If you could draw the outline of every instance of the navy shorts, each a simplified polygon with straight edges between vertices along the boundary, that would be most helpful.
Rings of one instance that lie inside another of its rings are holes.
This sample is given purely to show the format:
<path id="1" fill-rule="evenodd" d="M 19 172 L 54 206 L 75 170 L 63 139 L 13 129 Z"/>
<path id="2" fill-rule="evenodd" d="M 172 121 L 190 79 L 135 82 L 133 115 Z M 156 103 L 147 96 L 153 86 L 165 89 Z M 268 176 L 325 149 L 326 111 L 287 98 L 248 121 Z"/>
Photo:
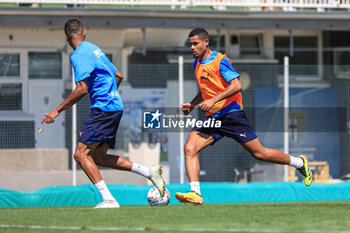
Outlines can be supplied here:
<path id="1" fill-rule="evenodd" d="M 85 122 L 81 130 L 80 135 L 78 141 L 86 144 L 90 144 L 96 142 L 104 142 L 108 143 L 109 147 L 113 149 L 115 145 L 115 139 L 118 128 L 123 112 L 123 111 L 106 112 L 98 109 L 93 109 L 88 118 Z"/>
<path id="2" fill-rule="evenodd" d="M 216 121 L 221 120 L 221 128 L 212 128 L 194 127 L 192 130 L 200 132 L 214 137 L 214 142 L 213 144 L 225 136 L 230 137 L 234 139 L 239 143 L 245 143 L 257 138 L 257 136 L 253 129 L 250 125 L 246 116 L 245 111 L 235 111 L 222 116 L 216 117 Z M 209 118 L 210 116 L 203 119 L 203 121 Z"/>

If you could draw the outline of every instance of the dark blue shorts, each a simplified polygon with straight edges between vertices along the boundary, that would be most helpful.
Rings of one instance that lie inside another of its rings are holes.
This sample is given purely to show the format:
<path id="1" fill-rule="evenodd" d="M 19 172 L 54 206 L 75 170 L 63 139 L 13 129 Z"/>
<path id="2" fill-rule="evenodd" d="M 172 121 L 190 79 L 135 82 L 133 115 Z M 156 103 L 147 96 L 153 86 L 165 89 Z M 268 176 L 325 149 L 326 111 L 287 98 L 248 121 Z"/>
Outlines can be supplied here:
<path id="1" fill-rule="evenodd" d="M 109 147 L 113 149 L 115 145 L 115 139 L 117 131 L 123 112 L 123 111 L 106 112 L 98 109 L 93 109 L 88 118 L 85 122 L 81 130 L 80 135 L 78 141 L 86 144 L 90 144 L 96 142 L 104 142 L 108 143 Z"/>
<path id="2" fill-rule="evenodd" d="M 244 111 L 235 111 L 225 115 L 217 117 L 216 119 L 221 121 L 221 128 L 206 128 L 200 127 L 202 128 L 194 127 L 192 130 L 200 132 L 214 137 L 215 140 L 213 144 L 225 136 L 230 137 L 234 139 L 239 143 L 246 143 L 258 137 L 250 125 Z M 203 119 L 203 121 L 209 118 L 210 116 Z"/>

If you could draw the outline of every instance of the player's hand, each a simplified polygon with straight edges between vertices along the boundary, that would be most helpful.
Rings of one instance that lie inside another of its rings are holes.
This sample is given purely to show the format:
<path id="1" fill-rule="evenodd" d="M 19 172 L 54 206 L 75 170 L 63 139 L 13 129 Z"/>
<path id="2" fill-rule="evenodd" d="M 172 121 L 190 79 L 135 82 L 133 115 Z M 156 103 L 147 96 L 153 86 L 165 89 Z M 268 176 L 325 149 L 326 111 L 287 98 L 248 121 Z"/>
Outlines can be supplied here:
<path id="1" fill-rule="evenodd" d="M 186 103 L 181 105 L 182 106 L 182 110 L 185 115 L 188 115 L 194 108 L 194 106 L 190 103 Z"/>
<path id="2" fill-rule="evenodd" d="M 48 124 L 50 123 L 53 123 L 55 118 L 60 114 L 56 109 L 48 113 L 43 114 L 46 116 L 42 119 L 41 124 L 43 124 L 44 122 Z"/>
<path id="3" fill-rule="evenodd" d="M 200 104 L 199 105 L 199 110 L 200 108 L 203 112 L 207 112 L 214 106 L 215 102 L 213 99 L 209 99 L 204 101 Z"/>

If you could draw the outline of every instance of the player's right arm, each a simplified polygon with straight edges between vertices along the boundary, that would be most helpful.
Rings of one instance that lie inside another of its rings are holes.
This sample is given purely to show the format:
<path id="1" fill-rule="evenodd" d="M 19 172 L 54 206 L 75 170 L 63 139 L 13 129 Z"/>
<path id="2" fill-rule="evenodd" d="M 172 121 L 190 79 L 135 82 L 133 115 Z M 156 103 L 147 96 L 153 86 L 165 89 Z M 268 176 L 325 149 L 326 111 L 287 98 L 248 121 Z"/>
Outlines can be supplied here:
<path id="1" fill-rule="evenodd" d="M 76 84 L 76 88 L 72 92 L 57 108 L 50 112 L 45 114 L 45 116 L 41 122 L 42 123 L 53 123 L 55 118 L 63 111 L 79 101 L 83 96 L 87 94 L 88 90 L 87 83 L 87 79 L 91 74 L 95 68 L 95 64 L 94 59 L 90 58 L 89 53 L 83 53 L 73 53 L 70 60 L 74 68 L 74 76 Z"/>
<path id="2" fill-rule="evenodd" d="M 183 113 L 187 115 L 188 114 L 194 109 L 194 107 L 203 101 L 202 94 L 200 90 L 198 93 L 193 99 L 190 103 L 186 103 L 181 105 L 182 107 L 182 109 Z"/>
<path id="3" fill-rule="evenodd" d="M 46 123 L 53 123 L 55 118 L 63 111 L 67 109 L 76 103 L 84 96 L 87 94 L 88 90 L 86 79 L 83 80 L 78 82 L 77 81 L 76 87 L 72 92 L 57 108 L 50 112 L 44 114 L 45 116 L 41 122 L 41 124 Z"/>

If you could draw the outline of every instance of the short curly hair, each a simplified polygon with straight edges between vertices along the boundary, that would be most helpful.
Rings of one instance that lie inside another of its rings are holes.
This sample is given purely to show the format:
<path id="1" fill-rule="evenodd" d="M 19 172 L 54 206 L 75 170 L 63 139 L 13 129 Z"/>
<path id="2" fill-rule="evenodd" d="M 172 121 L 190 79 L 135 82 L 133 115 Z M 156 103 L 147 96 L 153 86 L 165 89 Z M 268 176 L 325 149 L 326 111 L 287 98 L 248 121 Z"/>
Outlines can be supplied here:
<path id="1" fill-rule="evenodd" d="M 65 29 L 65 34 L 70 37 L 73 35 L 71 34 L 80 34 L 84 31 L 82 23 L 79 20 L 75 19 L 69 19 L 65 24 L 64 31 Z"/>
<path id="2" fill-rule="evenodd" d="M 188 38 L 189 36 L 189 38 L 197 35 L 201 40 L 209 39 L 209 34 L 205 29 L 201 28 L 196 28 L 194 29 L 190 32 Z"/>

